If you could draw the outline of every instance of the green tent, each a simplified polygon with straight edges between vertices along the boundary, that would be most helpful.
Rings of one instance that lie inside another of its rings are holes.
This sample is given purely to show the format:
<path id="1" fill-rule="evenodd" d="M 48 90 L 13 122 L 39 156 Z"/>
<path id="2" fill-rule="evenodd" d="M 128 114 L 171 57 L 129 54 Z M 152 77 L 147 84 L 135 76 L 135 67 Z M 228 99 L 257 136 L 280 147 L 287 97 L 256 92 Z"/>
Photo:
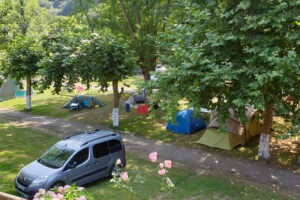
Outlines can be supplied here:
<path id="1" fill-rule="evenodd" d="M 198 143 L 211 147 L 228 150 L 232 150 L 234 148 L 239 145 L 243 145 L 252 138 L 259 134 L 261 130 L 261 125 L 260 121 L 255 118 L 256 110 L 250 107 L 246 107 L 247 109 L 246 115 L 248 119 L 247 124 L 242 124 L 241 121 L 233 117 L 228 118 L 223 129 L 219 129 L 217 118 L 217 114 L 212 112 L 212 119 L 206 130 L 202 136 L 197 142 Z"/>
<path id="2" fill-rule="evenodd" d="M 95 106 L 104 107 L 105 105 L 94 97 L 93 96 L 83 95 L 75 95 L 73 98 L 63 105 L 63 108 L 68 108 L 69 110 L 72 103 L 77 103 L 80 109 L 82 108 L 89 107 L 93 107 Z M 92 106 L 91 105 L 92 103 Z"/>

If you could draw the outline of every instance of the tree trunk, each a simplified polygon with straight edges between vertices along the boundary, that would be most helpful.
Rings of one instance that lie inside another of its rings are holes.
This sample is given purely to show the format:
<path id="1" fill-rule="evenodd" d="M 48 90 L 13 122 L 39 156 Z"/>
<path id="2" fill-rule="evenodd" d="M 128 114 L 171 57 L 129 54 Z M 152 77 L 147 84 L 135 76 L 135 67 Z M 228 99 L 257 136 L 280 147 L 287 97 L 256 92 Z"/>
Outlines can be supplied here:
<path id="1" fill-rule="evenodd" d="M 130 33 L 133 39 L 134 38 L 136 37 L 134 37 L 135 33 L 132 23 L 131 23 L 127 12 L 124 4 L 123 0 L 119 0 L 120 5 L 125 19 L 127 23 L 127 25 L 129 29 Z"/>
<path id="2" fill-rule="evenodd" d="M 146 81 L 150 80 L 150 71 L 155 71 L 156 65 L 156 57 L 152 59 L 151 59 L 149 63 L 145 64 L 142 66 L 141 67 L 144 79 L 144 81 Z"/>
<path id="3" fill-rule="evenodd" d="M 143 76 L 144 77 L 144 81 L 146 81 L 150 80 L 150 78 L 149 69 L 145 67 L 141 67 Z"/>
<path id="4" fill-rule="evenodd" d="M 87 19 L 88 24 L 92 33 L 94 33 L 94 29 L 91 21 L 87 13 L 87 11 L 82 0 L 79 0 L 80 5 L 82 8 L 84 14 Z"/>
<path id="5" fill-rule="evenodd" d="M 114 98 L 113 111 L 112 115 L 113 123 L 113 127 L 118 127 L 119 125 L 119 117 L 118 119 L 119 111 L 119 99 L 120 99 L 118 87 L 118 81 L 116 80 L 114 81 L 112 81 L 113 92 Z"/>
<path id="6" fill-rule="evenodd" d="M 30 110 L 32 109 L 31 102 L 31 77 L 30 75 L 26 77 L 26 110 Z"/>
<path id="7" fill-rule="evenodd" d="M 258 157 L 264 159 L 270 159 L 269 146 L 271 129 L 272 125 L 273 115 L 273 105 L 269 103 L 266 103 L 265 106 L 265 110 L 263 120 L 262 132 L 261 133 L 259 143 Z"/>
<path id="8" fill-rule="evenodd" d="M 20 13 L 23 18 L 23 21 L 19 23 L 19 26 L 22 34 L 25 35 L 27 31 L 28 25 L 26 21 L 25 14 L 25 10 L 24 12 L 25 7 L 25 3 L 23 2 L 26 0 L 20 0 L 20 4 L 21 8 L 20 9 Z"/>

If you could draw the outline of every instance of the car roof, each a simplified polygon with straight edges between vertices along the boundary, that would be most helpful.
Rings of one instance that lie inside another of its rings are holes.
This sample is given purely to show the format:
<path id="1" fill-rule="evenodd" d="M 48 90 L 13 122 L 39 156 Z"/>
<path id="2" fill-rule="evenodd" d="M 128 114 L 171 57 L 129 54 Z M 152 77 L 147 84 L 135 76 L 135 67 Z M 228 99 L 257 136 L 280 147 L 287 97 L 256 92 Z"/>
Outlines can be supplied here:
<path id="1" fill-rule="evenodd" d="M 103 140 L 103 141 L 109 138 L 111 139 L 114 138 L 118 138 L 119 136 L 119 134 L 114 133 L 110 131 L 102 130 L 91 130 L 93 131 L 88 131 L 70 136 L 57 143 L 59 145 L 68 147 L 74 149 L 80 149 L 81 146 L 84 146 L 92 142 L 101 140 L 102 138 Z"/>

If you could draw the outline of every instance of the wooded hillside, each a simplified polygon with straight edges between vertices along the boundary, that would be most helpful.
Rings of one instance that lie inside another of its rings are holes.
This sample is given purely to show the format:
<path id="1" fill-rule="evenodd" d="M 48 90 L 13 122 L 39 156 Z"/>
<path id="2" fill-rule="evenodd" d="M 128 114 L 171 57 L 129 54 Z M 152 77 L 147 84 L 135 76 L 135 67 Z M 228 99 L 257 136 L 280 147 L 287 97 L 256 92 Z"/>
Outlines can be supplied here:
<path id="1" fill-rule="evenodd" d="M 72 13 L 72 0 L 39 0 L 41 6 L 46 8 L 49 9 L 50 13 L 57 15 L 61 15 L 66 16 Z"/>

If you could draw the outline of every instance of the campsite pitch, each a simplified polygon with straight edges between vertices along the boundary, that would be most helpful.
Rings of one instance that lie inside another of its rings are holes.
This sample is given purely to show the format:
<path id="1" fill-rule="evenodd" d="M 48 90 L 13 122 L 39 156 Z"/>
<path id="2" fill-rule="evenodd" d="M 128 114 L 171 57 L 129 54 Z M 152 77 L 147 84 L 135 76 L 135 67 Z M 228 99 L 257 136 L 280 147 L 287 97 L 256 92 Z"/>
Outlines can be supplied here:
<path id="1" fill-rule="evenodd" d="M 199 174 L 212 173 L 227 177 L 234 180 L 258 185 L 260 187 L 267 187 L 277 191 L 286 193 L 296 198 L 300 198 L 300 175 L 292 171 L 279 168 L 265 162 L 259 162 L 241 158 L 233 157 L 227 157 L 219 154 L 215 154 L 207 152 L 202 149 L 194 149 L 183 147 L 179 147 L 172 144 L 164 143 L 135 136 L 129 133 L 121 132 L 127 151 L 136 155 L 142 158 L 146 158 L 149 153 L 155 151 L 160 152 L 160 157 L 163 159 L 169 159 L 174 162 L 174 166 L 193 170 Z M 0 109 L 0 118 L 9 120 L 13 123 L 22 124 L 23 126 L 27 126 L 45 130 L 49 133 L 56 133 L 62 136 L 66 136 L 75 132 L 78 132 L 89 129 L 95 129 L 100 127 L 94 127 L 84 124 L 80 124 L 76 122 L 70 122 L 60 119 L 42 116 L 33 116 L 29 114 L 21 112 L 5 109 Z"/>

